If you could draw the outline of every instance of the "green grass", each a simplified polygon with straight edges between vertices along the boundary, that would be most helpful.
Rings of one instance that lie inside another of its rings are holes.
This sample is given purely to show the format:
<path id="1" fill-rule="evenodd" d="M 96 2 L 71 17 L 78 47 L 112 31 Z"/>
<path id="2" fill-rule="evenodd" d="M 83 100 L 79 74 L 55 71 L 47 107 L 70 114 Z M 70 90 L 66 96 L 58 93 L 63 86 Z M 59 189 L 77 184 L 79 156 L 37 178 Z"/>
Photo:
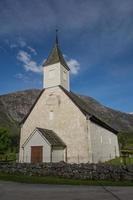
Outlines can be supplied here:
<path id="1" fill-rule="evenodd" d="M 14 153 L 9 152 L 11 153 L 0 154 L 0 162 L 5 161 L 16 161 L 16 153 L 12 152 Z"/>
<path id="2" fill-rule="evenodd" d="M 51 184 L 68 185 L 81 185 L 98 186 L 133 186 L 133 181 L 105 181 L 87 180 L 80 180 L 70 179 L 55 177 L 46 176 L 46 177 L 31 176 L 23 175 L 13 175 L 2 173 L 0 173 L 0 180 L 9 181 L 11 181 L 23 183 L 42 184 Z"/>
<path id="3" fill-rule="evenodd" d="M 130 157 L 124 158 L 121 157 L 114 159 L 106 162 L 106 163 L 114 165 L 120 165 L 127 164 L 125 165 L 132 164 L 133 164 L 133 157 L 129 158 Z"/>

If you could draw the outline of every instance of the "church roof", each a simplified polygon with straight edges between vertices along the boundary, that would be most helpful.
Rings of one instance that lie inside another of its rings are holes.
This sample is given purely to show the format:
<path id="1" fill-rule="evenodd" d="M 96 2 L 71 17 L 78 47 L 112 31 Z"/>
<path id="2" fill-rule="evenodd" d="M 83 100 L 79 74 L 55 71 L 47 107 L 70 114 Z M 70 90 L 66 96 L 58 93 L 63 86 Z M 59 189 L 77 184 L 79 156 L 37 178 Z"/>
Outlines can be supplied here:
<path id="1" fill-rule="evenodd" d="M 89 101 L 81 95 L 78 95 L 70 91 L 71 92 L 69 92 L 61 86 L 60 87 L 69 97 L 81 111 L 84 115 L 86 115 L 89 119 L 97 124 L 99 124 L 99 125 L 116 134 L 119 132 L 113 128 L 106 122 L 105 123 L 103 119 L 102 118 L 101 116 L 100 118 L 100 113 L 98 116 L 98 112 L 96 112 L 92 106 L 91 106 Z"/>
<path id="2" fill-rule="evenodd" d="M 52 50 L 49 55 L 46 61 L 44 62 L 43 66 L 51 65 L 59 62 L 68 70 L 70 70 L 63 56 L 58 43 L 58 39 L 56 37 L 56 41 L 54 47 L 53 46 Z"/>
<path id="3" fill-rule="evenodd" d="M 40 134 L 49 142 L 52 147 L 61 147 L 65 148 L 66 146 L 64 142 L 63 142 L 59 136 L 57 136 L 57 135 L 54 131 L 47 129 L 45 129 L 37 127 L 30 135 L 27 139 L 23 145 L 23 147 L 27 144 L 30 139 L 34 134 L 36 130 L 39 131 Z"/>
<path id="4" fill-rule="evenodd" d="M 66 147 L 65 143 L 63 142 L 59 136 L 57 136 L 57 134 L 53 131 L 48 129 L 38 128 L 39 127 L 35 128 L 40 131 L 38 132 L 42 132 L 41 133 L 48 141 L 53 147 Z"/>
<path id="5" fill-rule="evenodd" d="M 105 121 L 101 115 L 101 112 L 100 111 L 96 111 L 90 103 L 88 99 L 84 98 L 84 96 L 80 95 L 78 95 L 70 91 L 71 92 L 69 92 L 61 86 L 59 86 L 65 93 L 74 103 L 81 111 L 85 116 L 86 116 L 92 121 L 107 129 L 108 130 L 109 130 L 116 134 L 119 132 L 113 128 L 106 122 Z M 42 94 L 45 90 L 44 88 L 40 93 L 34 104 L 32 106 L 27 114 L 23 119 L 20 124 L 23 124 L 30 114 L 32 110 L 36 104 Z"/>

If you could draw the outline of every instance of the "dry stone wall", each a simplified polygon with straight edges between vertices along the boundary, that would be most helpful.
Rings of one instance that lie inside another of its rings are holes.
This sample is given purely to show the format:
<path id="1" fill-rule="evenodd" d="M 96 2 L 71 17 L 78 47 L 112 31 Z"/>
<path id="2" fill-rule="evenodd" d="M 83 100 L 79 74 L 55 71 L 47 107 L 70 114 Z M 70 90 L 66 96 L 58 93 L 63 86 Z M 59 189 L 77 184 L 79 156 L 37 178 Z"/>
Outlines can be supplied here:
<path id="1" fill-rule="evenodd" d="M 51 176 L 67 178 L 73 179 L 96 180 L 115 180 L 113 181 L 122 180 L 133 180 L 133 165 L 123 165 L 119 166 L 103 164 L 87 164 L 89 163 L 83 164 L 69 164 L 62 162 L 58 163 L 53 163 L 33 164 L 28 164 L 22 163 L 24 164 L 17 163 L 11 164 L 1 163 L 0 166 L 0 172 L 3 173 L 16 174 L 20 174 L 32 176 L 36 175 L 37 176 Z"/>

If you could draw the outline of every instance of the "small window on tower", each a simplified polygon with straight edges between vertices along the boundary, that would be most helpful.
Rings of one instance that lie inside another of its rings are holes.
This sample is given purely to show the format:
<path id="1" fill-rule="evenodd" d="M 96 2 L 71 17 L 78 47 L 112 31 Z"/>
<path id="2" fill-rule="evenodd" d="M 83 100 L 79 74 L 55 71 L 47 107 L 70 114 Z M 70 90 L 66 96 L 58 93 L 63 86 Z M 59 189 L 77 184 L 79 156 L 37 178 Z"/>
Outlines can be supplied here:
<path id="1" fill-rule="evenodd" d="M 111 138 L 109 138 L 109 144 L 111 144 Z"/>
<path id="2" fill-rule="evenodd" d="M 67 75 L 66 71 L 63 71 L 63 79 L 66 80 L 67 80 Z"/>
<path id="3" fill-rule="evenodd" d="M 55 75 L 55 70 L 53 69 L 49 71 L 49 78 L 52 79 Z"/>
<path id="4" fill-rule="evenodd" d="M 50 111 L 49 114 L 49 119 L 52 120 L 53 120 L 54 115 L 53 111 Z"/>
<path id="5" fill-rule="evenodd" d="M 101 145 L 103 142 L 103 137 L 101 135 Z"/>

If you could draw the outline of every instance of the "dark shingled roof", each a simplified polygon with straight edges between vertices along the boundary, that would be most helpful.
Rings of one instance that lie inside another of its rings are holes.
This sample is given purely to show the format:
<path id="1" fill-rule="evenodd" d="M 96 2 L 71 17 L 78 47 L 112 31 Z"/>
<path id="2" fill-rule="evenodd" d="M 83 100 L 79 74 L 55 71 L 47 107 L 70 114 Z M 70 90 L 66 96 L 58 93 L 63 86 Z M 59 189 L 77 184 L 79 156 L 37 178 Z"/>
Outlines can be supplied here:
<path id="1" fill-rule="evenodd" d="M 98 124 L 103 127 L 106 128 L 106 129 L 111 131 L 116 134 L 119 132 L 113 128 L 108 124 L 105 122 L 104 121 L 104 120 L 97 115 L 95 111 L 90 105 L 89 101 L 86 101 L 88 100 L 83 97 L 85 96 L 79 95 L 78 95 L 70 91 L 71 92 L 69 92 L 61 86 L 60 87 L 75 104 L 80 109 L 83 114 L 89 117 L 89 119 L 97 124 Z"/>
<path id="2" fill-rule="evenodd" d="M 64 147 L 65 149 L 66 146 L 64 142 L 58 137 L 60 136 L 57 136 L 57 135 L 54 131 L 46 129 L 40 128 L 37 127 L 36 129 L 40 131 L 38 132 L 42 132 L 41 133 L 48 141 L 53 147 Z"/>
<path id="3" fill-rule="evenodd" d="M 44 63 L 43 66 L 51 65 L 59 62 L 68 70 L 70 70 L 65 60 L 59 47 L 58 43 L 55 43 L 55 44 L 52 50 L 47 59 Z"/>

